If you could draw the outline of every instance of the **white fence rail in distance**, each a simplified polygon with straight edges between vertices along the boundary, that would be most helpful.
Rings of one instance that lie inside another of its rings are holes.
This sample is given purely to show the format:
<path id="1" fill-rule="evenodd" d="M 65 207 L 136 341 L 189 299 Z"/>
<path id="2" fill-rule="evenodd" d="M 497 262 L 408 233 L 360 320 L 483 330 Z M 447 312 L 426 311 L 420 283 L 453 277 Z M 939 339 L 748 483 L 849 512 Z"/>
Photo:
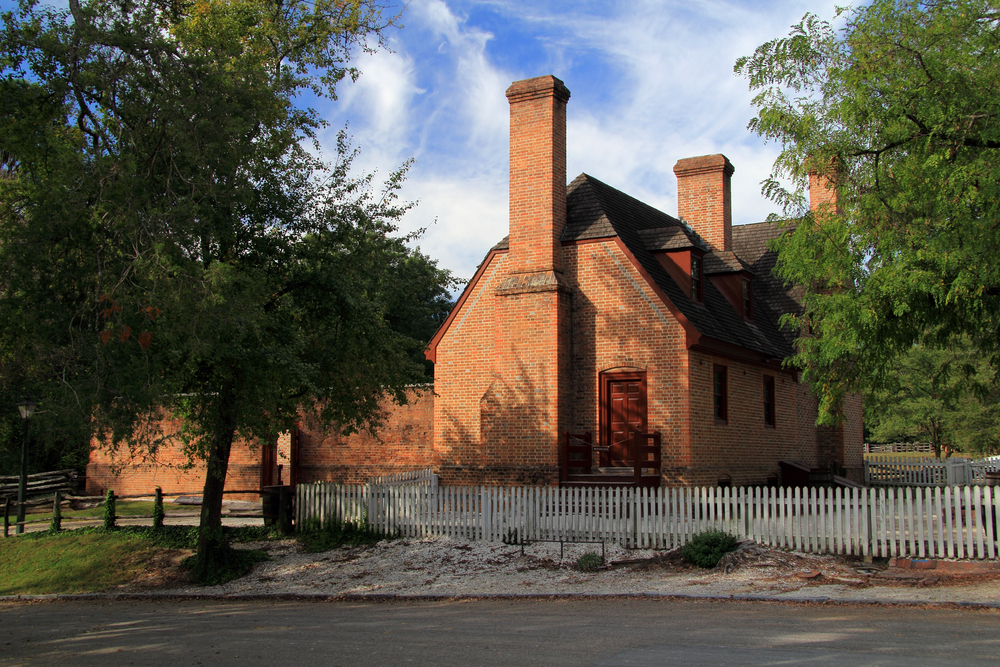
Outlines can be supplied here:
<path id="1" fill-rule="evenodd" d="M 864 461 L 864 474 L 865 484 L 869 486 L 960 486 L 986 483 L 986 472 L 996 472 L 1000 467 L 1000 461 L 989 459 L 974 461 L 961 457 L 951 457 L 942 459 L 884 455 L 868 455 Z"/>

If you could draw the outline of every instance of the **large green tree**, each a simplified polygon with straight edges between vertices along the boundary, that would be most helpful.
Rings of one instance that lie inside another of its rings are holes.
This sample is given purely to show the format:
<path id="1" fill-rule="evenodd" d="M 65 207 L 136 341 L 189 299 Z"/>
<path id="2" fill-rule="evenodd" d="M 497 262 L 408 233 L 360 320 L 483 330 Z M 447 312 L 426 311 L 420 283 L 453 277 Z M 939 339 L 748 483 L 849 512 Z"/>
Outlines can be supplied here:
<path id="1" fill-rule="evenodd" d="M 965 341 L 957 340 L 954 344 L 939 348 L 928 348 L 918 344 L 899 357 L 882 386 L 868 395 L 865 401 L 865 425 L 873 442 L 894 442 L 911 441 L 930 442 L 937 457 L 946 452 L 960 451 L 975 454 L 994 454 L 1000 446 L 1000 379 L 992 365 Z"/>
<path id="2" fill-rule="evenodd" d="M 782 207 L 781 217 L 796 221 L 794 232 L 781 238 L 778 270 L 787 280 L 805 286 L 804 313 L 789 323 L 802 331 L 795 360 L 821 397 L 822 420 L 835 420 L 845 392 L 885 387 L 896 358 L 918 344 L 941 349 L 960 336 L 967 336 L 972 345 L 994 359 L 1000 346 L 1000 149 L 1000 10 L 989 0 L 910 1 L 875 0 L 869 4 L 837 11 L 841 29 L 808 14 L 787 37 L 770 41 L 736 63 L 736 72 L 748 78 L 758 112 L 749 127 L 782 149 L 763 191 Z M 810 173 L 826 174 L 838 196 L 839 210 L 831 206 L 810 212 L 804 195 Z"/>
<path id="3" fill-rule="evenodd" d="M 405 400 L 403 387 L 424 377 L 411 355 L 418 342 L 390 321 L 389 305 L 417 295 L 396 278 L 417 264 L 430 282 L 418 289 L 444 292 L 450 275 L 405 245 L 409 239 L 396 235 L 396 223 L 408 207 L 395 199 L 405 171 L 395 172 L 381 189 L 369 177 L 351 178 L 351 149 L 341 136 L 334 165 L 325 165 L 302 147 L 322 124 L 314 111 L 295 106 L 295 97 L 304 91 L 333 98 L 337 82 L 356 73 L 347 66 L 353 49 L 376 46 L 389 22 L 377 3 L 366 0 L 250 0 L 176 2 L 172 0 L 71 0 L 68 12 L 23 2 L 18 12 L 4 17 L 3 84 L 25 92 L 12 122 L 34 123 L 36 136 L 0 146 L 13 157 L 12 175 L 2 188 L 0 315 L 26 313 L 17 327 L 1 325 L 0 337 L 13 350 L 31 334 L 44 342 L 26 365 L 76 399 L 79 413 L 92 418 L 97 437 L 113 446 L 149 452 L 163 435 L 156 428 L 164 411 L 181 419 L 188 452 L 207 461 L 196 575 L 210 580 L 226 549 L 221 532 L 222 492 L 234 439 L 269 440 L 288 428 L 304 409 L 346 430 L 376 426 L 384 399 Z"/>

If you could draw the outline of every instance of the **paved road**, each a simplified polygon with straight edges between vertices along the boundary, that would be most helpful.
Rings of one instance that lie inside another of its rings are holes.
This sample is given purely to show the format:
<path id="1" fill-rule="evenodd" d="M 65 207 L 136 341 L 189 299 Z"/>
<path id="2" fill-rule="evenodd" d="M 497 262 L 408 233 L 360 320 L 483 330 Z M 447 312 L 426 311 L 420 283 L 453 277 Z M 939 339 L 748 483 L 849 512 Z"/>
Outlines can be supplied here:
<path id="1" fill-rule="evenodd" d="M 995 664 L 1000 651 L 1000 614 L 992 611 L 879 607 L 807 606 L 731 602 L 612 599 L 596 600 L 343 603 L 313 602 L 67 602 L 0 605 L 0 665 L 71 665 L 75 667 L 122 665 L 251 665 L 272 663 L 297 667 L 391 665 L 643 665 L 905 665 L 909 667 Z"/>

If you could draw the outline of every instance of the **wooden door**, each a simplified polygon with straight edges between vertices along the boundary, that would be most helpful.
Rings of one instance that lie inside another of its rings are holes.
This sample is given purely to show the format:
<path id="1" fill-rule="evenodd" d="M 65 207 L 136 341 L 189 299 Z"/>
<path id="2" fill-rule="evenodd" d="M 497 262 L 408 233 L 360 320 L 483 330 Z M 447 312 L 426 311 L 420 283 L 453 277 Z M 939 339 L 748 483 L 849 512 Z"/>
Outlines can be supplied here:
<path id="1" fill-rule="evenodd" d="M 603 444 L 609 447 L 609 451 L 601 455 L 601 466 L 632 466 L 631 447 L 633 434 L 647 432 L 647 414 L 645 373 L 632 373 L 610 373 L 602 375 L 601 398 L 601 416 L 603 436 Z"/>

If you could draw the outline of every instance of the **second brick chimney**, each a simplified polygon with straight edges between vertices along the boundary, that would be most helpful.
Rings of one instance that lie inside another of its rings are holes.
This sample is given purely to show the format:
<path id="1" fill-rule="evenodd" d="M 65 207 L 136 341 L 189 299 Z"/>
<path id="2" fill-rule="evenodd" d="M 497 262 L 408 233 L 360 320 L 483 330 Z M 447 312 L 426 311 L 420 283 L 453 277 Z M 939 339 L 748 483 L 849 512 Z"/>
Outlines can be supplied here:
<path id="1" fill-rule="evenodd" d="M 827 205 L 832 206 L 835 213 L 841 213 L 840 209 L 835 185 L 831 179 L 826 174 L 813 173 L 809 173 L 809 187 L 810 211 L 816 211 Z"/>
<path id="2" fill-rule="evenodd" d="M 731 177 L 735 168 L 723 154 L 716 154 L 682 159 L 677 162 L 673 169 L 678 181 L 678 216 L 690 224 L 699 235 L 719 250 L 732 250 L 732 240 Z"/>

